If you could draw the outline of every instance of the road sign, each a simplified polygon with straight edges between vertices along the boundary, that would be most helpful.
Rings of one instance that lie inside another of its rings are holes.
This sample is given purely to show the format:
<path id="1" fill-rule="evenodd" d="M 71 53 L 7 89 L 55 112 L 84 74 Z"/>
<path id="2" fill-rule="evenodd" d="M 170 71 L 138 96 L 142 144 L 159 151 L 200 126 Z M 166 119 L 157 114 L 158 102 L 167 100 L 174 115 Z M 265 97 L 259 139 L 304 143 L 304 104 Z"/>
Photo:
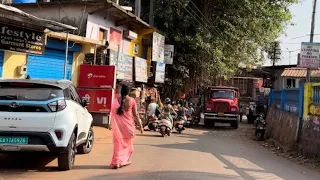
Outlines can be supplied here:
<path id="1" fill-rule="evenodd" d="M 300 61 L 298 65 L 298 67 L 309 68 L 317 69 L 319 67 L 320 63 L 319 51 L 320 47 L 320 43 L 316 43 L 302 42 L 301 45 Z"/>

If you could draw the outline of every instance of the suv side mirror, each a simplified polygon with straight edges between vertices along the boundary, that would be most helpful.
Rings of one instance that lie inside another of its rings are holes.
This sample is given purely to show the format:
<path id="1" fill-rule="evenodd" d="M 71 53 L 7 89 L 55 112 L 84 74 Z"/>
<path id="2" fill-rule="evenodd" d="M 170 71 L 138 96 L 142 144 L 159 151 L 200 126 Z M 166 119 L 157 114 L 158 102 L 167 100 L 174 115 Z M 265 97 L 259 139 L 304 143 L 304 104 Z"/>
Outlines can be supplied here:
<path id="1" fill-rule="evenodd" d="M 87 107 L 89 104 L 90 103 L 86 100 L 82 100 L 82 105 L 83 107 Z"/>

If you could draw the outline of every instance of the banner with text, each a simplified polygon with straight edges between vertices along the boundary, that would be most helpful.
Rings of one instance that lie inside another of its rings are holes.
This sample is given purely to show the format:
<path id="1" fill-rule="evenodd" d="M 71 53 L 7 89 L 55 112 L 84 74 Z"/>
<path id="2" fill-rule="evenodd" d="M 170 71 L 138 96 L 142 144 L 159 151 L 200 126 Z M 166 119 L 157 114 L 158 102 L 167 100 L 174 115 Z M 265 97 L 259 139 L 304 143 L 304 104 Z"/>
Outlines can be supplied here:
<path id="1" fill-rule="evenodd" d="M 165 37 L 162 35 L 156 32 L 153 32 L 152 50 L 152 61 L 154 61 L 163 62 L 164 60 L 164 51 L 165 41 Z"/>
<path id="2" fill-rule="evenodd" d="M 164 52 L 164 60 L 165 64 L 173 64 L 173 59 L 174 49 L 174 45 L 165 45 Z"/>
<path id="3" fill-rule="evenodd" d="M 120 52 L 118 60 L 116 67 L 117 67 L 117 79 L 121 80 L 125 80 L 132 81 L 133 71 L 133 57 L 125 54 Z"/>
<path id="4" fill-rule="evenodd" d="M 301 45 L 300 62 L 299 60 L 298 64 L 299 62 L 298 67 L 309 68 L 317 69 L 319 66 L 320 65 L 319 60 L 319 55 L 320 43 L 316 43 L 302 42 Z"/>
<path id="5" fill-rule="evenodd" d="M 44 51 L 45 47 L 45 39 L 44 32 L 37 31 L 14 26 L 1 23 L 0 24 L 0 39 L 1 37 L 0 45 L 0 49 L 5 50 L 14 51 L 33 54 L 40 55 L 42 55 Z"/>
<path id="6" fill-rule="evenodd" d="M 148 82 L 147 67 L 147 60 L 143 59 L 144 58 L 135 57 L 135 81 L 140 82 L 148 83 L 146 82 Z"/>
<path id="7" fill-rule="evenodd" d="M 119 31 L 113 28 L 110 28 L 109 46 L 108 48 L 116 51 L 119 51 L 119 47 L 121 43 L 122 38 L 121 31 Z"/>
<path id="8" fill-rule="evenodd" d="M 155 82 L 158 83 L 164 83 L 165 79 L 165 63 L 161 62 L 157 62 L 156 67 Z"/>

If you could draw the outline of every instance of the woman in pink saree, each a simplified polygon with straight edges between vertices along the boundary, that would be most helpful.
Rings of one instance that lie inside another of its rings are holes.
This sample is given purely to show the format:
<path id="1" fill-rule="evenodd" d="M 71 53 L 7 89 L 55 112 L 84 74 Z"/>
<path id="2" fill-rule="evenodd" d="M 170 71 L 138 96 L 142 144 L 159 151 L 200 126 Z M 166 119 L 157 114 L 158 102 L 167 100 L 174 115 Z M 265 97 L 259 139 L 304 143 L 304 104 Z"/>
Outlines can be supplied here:
<path id="1" fill-rule="evenodd" d="M 139 125 L 142 134 L 143 132 L 143 128 L 138 114 L 137 109 L 136 103 L 134 99 L 128 96 L 129 94 L 129 87 L 125 85 L 122 85 L 121 90 L 121 97 L 114 100 L 111 110 L 111 119 L 113 135 L 113 146 L 114 144 L 113 153 L 113 157 L 111 162 L 110 167 L 114 169 L 117 169 L 124 166 L 130 165 L 131 163 L 130 159 L 134 151 L 133 146 L 133 139 L 135 135 L 135 122 Z"/>

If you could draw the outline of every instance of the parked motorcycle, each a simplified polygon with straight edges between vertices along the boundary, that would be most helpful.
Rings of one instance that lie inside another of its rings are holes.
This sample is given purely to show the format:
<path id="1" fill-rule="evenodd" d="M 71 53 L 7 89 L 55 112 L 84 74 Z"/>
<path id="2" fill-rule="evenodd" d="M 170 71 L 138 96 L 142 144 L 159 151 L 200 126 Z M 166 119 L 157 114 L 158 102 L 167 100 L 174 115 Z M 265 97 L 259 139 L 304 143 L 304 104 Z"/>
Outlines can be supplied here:
<path id="1" fill-rule="evenodd" d="M 186 123 L 186 127 L 190 128 L 190 127 L 192 123 L 192 117 L 189 115 L 186 116 L 187 120 Z"/>
<path id="2" fill-rule="evenodd" d="M 154 115 L 149 119 L 148 127 L 150 131 L 155 130 L 153 131 L 157 131 L 157 130 L 159 126 L 158 118 Z"/>
<path id="3" fill-rule="evenodd" d="M 160 130 L 160 134 L 161 132 L 162 137 L 166 137 L 164 136 L 166 135 L 170 136 L 171 134 L 172 123 L 171 123 L 169 119 L 165 118 L 164 118 L 160 120 L 159 124 Z"/>
<path id="4" fill-rule="evenodd" d="M 254 123 L 256 127 L 255 134 L 255 135 L 259 141 L 264 139 L 265 132 L 267 123 L 266 122 L 263 115 L 261 113 L 256 119 Z"/>
<path id="5" fill-rule="evenodd" d="M 176 130 L 180 135 L 185 129 L 184 125 L 185 123 L 185 119 L 182 117 L 178 117 L 175 125 Z"/>

